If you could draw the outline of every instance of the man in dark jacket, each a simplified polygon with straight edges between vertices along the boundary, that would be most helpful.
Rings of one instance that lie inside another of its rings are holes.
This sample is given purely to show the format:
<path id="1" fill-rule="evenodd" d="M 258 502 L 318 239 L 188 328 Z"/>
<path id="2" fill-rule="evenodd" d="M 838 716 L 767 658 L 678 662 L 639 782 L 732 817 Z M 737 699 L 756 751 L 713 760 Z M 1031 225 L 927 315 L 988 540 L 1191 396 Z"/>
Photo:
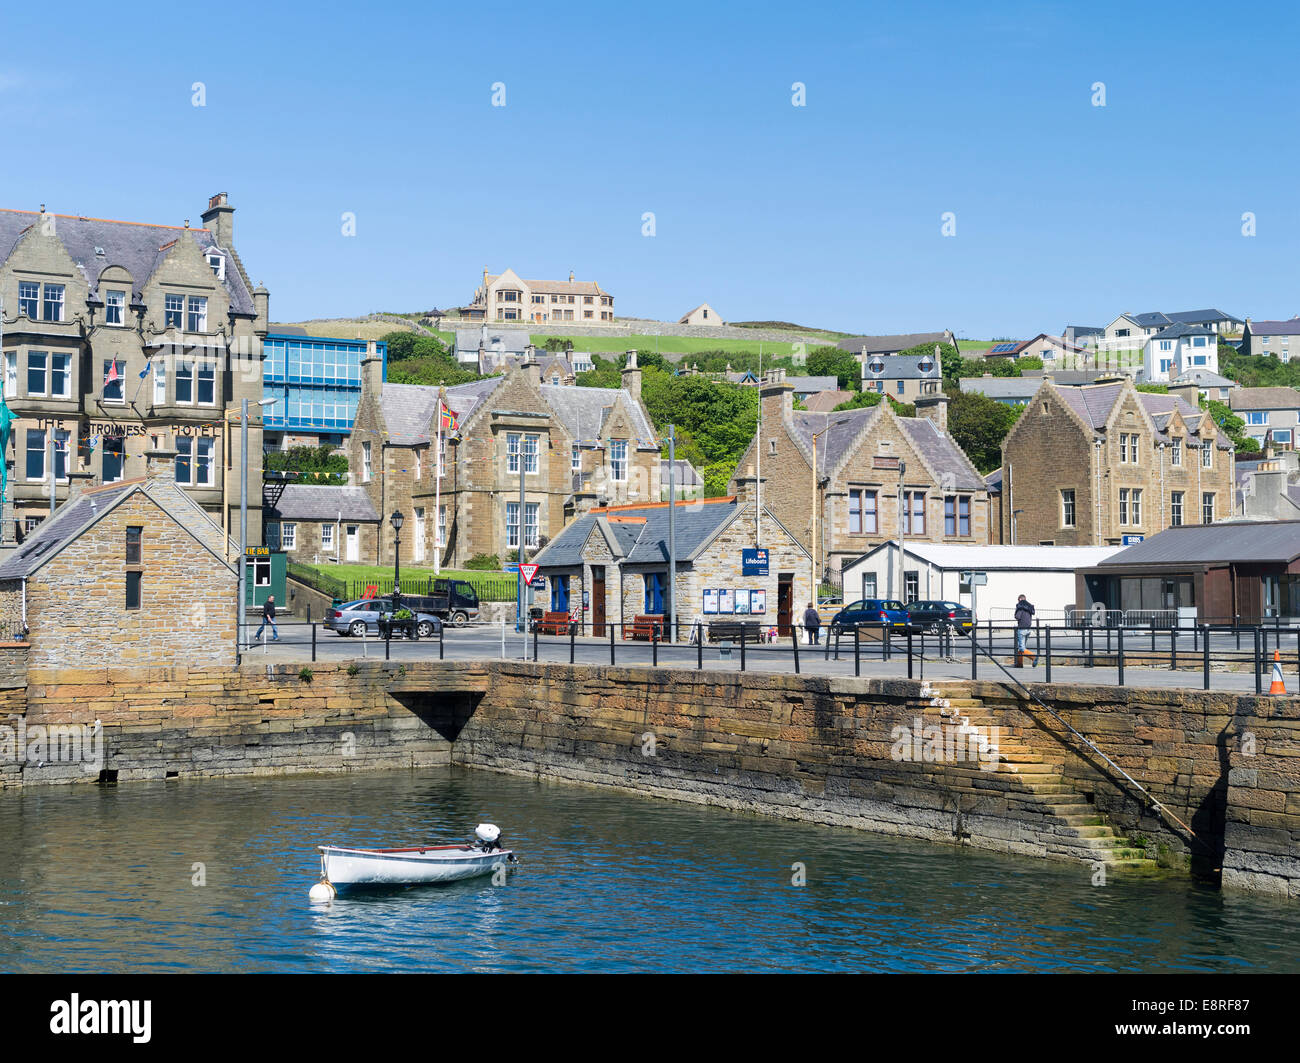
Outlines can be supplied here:
<path id="1" fill-rule="evenodd" d="M 1017 666 L 1022 666 L 1023 657 L 1026 652 L 1027 644 L 1035 613 L 1035 607 L 1027 600 L 1026 596 L 1022 594 L 1018 599 L 1014 614 L 1017 626 L 1016 635 L 1016 660 Z M 1037 662 L 1035 657 L 1033 661 L 1035 667 Z"/>
<path id="2" fill-rule="evenodd" d="M 809 602 L 804 615 L 804 624 L 807 630 L 810 644 L 815 645 L 819 644 L 820 615 L 814 607 L 813 603 Z"/>
<path id="3" fill-rule="evenodd" d="M 275 613 L 274 596 L 270 594 L 264 604 L 262 612 L 262 622 L 254 636 L 254 641 L 260 640 L 264 628 L 269 624 L 271 628 L 272 636 L 271 641 L 279 641 L 278 632 L 275 621 Z"/>

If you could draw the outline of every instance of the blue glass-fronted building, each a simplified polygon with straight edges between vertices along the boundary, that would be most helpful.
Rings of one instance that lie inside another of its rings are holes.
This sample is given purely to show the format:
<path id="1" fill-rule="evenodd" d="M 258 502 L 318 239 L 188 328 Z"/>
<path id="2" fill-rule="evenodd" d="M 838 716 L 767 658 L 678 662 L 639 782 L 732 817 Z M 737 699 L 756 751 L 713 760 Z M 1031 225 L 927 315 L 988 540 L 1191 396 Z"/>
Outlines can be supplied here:
<path id="1" fill-rule="evenodd" d="M 367 341 L 271 332 L 265 339 L 263 369 L 263 398 L 277 400 L 275 404 L 263 410 L 266 446 L 278 448 L 299 445 L 330 444 L 339 445 L 351 431 L 361 391 L 361 363 L 367 352 Z M 387 352 L 386 343 L 378 342 L 375 347 L 382 360 L 382 372 L 386 380 Z"/>

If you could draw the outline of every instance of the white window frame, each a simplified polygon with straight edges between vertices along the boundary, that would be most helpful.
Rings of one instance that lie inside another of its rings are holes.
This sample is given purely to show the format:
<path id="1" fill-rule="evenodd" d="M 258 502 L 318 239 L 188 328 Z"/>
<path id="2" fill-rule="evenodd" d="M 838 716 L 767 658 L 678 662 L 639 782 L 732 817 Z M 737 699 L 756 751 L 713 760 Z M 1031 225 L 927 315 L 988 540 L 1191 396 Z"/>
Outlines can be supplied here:
<path id="1" fill-rule="evenodd" d="M 24 443 L 25 460 L 24 465 L 24 478 L 27 483 L 40 483 L 45 481 L 47 475 L 46 462 L 47 437 L 45 430 L 28 428 L 26 432 Z M 33 476 L 31 472 L 31 457 L 36 451 L 32 444 L 35 437 L 39 437 L 40 470 L 38 475 Z"/>
<path id="2" fill-rule="evenodd" d="M 32 397 L 46 397 L 48 393 L 50 352 L 45 350 L 38 350 L 28 349 L 27 354 L 27 396 Z M 32 363 L 35 356 L 43 360 L 39 371 L 41 381 L 40 390 L 35 390 L 31 387 L 33 367 Z"/>
<path id="3" fill-rule="evenodd" d="M 1076 496 L 1075 489 L 1061 489 L 1061 528 L 1075 528 L 1077 519 Z"/>
<path id="4" fill-rule="evenodd" d="M 167 380 L 166 355 L 158 352 L 153 367 L 153 405 L 158 406 L 166 405 Z"/>
<path id="5" fill-rule="evenodd" d="M 184 295 L 179 293 L 164 293 L 164 328 L 184 329 L 186 305 Z"/>
<path id="6" fill-rule="evenodd" d="M 1202 468 L 1213 468 L 1213 451 L 1214 447 L 1213 443 L 1207 443 L 1202 446 Z"/>
<path id="7" fill-rule="evenodd" d="M 196 443 L 194 449 L 194 482 L 196 486 L 211 486 L 214 482 L 213 472 L 215 464 L 215 439 L 211 437 L 196 437 Z"/>
<path id="8" fill-rule="evenodd" d="M 72 368 L 72 354 L 64 352 L 50 351 L 49 356 L 49 393 L 52 398 L 70 398 L 72 394 L 71 386 Z M 55 391 L 56 370 L 55 366 L 56 360 L 62 360 L 64 366 L 61 372 L 63 387 Z"/>
<path id="9" fill-rule="evenodd" d="M 529 433 L 523 436 L 522 450 L 524 465 L 525 475 L 538 475 L 540 468 L 540 435 Z"/>
<path id="10" fill-rule="evenodd" d="M 208 299 L 203 296 L 186 296 L 186 332 L 199 333 L 207 331 L 207 321 Z"/>
<path id="11" fill-rule="evenodd" d="M 507 474 L 518 474 L 521 449 L 521 435 L 517 433 L 506 433 L 506 454 Z"/>
<path id="12" fill-rule="evenodd" d="M 5 398 L 16 398 L 18 393 L 18 351 L 14 350 L 4 351 L 4 394 Z"/>
<path id="13" fill-rule="evenodd" d="M 185 436 L 176 437 L 175 480 L 178 486 L 192 486 L 195 482 L 195 451 L 193 437 Z M 185 470 L 182 478 L 182 469 Z"/>
<path id="14" fill-rule="evenodd" d="M 42 313 L 42 320 L 54 322 L 61 322 L 65 320 L 65 313 L 66 291 L 65 285 L 47 283 L 43 286 Z M 54 303 L 58 310 L 57 316 L 49 316 L 48 311 L 54 293 L 58 293 Z"/>
<path id="15" fill-rule="evenodd" d="M 19 313 L 34 321 L 39 321 L 42 303 L 41 296 L 41 287 L 39 282 L 29 281 L 19 281 Z M 25 288 L 29 294 L 24 295 Z"/>
<path id="16" fill-rule="evenodd" d="M 373 477 L 372 449 L 369 441 L 362 442 L 363 470 L 363 483 L 370 483 Z"/>
<path id="17" fill-rule="evenodd" d="M 280 550 L 287 551 L 295 549 L 296 545 L 296 522 L 281 522 L 280 527 Z"/>
<path id="18" fill-rule="evenodd" d="M 611 479 L 615 482 L 628 482 L 628 440 L 610 440 L 610 461 Z"/>
<path id="19" fill-rule="evenodd" d="M 335 524 L 328 522 L 320 524 L 320 535 L 321 547 L 323 551 L 334 552 L 336 548 L 334 537 Z"/>
<path id="20" fill-rule="evenodd" d="M 445 504 L 439 506 L 437 530 L 437 546 L 440 548 L 445 548 L 447 541 L 447 512 L 448 508 Z"/>
<path id="21" fill-rule="evenodd" d="M 1203 492 L 1201 503 L 1201 524 L 1212 524 L 1214 521 L 1215 497 L 1215 492 Z"/>
<path id="22" fill-rule="evenodd" d="M 105 293 L 105 304 L 104 309 L 106 325 L 121 327 L 125 326 L 126 296 L 125 291 L 115 290 L 110 290 Z"/>

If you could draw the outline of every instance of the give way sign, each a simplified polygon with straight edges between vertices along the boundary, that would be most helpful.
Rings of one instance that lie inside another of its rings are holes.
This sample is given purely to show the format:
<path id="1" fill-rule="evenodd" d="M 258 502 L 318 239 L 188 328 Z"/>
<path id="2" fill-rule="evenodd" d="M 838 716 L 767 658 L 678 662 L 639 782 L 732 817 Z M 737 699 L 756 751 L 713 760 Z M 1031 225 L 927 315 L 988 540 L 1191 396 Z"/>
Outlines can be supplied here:
<path id="1" fill-rule="evenodd" d="M 525 585 L 530 585 L 540 569 L 540 565 L 536 563 L 524 563 L 519 565 L 519 571 L 524 581 Z"/>

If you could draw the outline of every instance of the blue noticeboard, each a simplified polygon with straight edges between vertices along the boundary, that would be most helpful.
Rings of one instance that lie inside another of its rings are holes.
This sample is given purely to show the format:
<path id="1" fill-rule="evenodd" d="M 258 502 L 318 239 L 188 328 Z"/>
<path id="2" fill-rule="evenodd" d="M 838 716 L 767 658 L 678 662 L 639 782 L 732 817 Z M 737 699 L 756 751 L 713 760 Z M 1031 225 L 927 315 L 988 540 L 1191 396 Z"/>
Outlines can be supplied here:
<path id="1" fill-rule="evenodd" d="M 1144 541 L 1144 535 L 1140 534 L 1127 534 L 1122 536 L 1122 545 L 1127 546 L 1136 545 Z"/>
<path id="2" fill-rule="evenodd" d="M 768 550 L 764 548 L 743 548 L 742 553 L 742 575 L 749 576 L 768 576 Z"/>

